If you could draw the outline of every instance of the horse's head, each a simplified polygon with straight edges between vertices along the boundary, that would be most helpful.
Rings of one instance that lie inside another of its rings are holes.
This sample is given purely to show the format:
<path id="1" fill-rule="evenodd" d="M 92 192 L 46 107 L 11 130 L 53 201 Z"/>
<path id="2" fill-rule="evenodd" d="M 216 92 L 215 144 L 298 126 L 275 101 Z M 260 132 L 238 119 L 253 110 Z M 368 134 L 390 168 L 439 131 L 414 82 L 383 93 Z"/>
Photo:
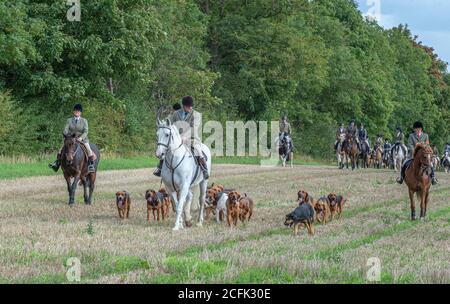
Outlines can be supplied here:
<path id="1" fill-rule="evenodd" d="M 64 135 L 64 144 L 62 152 L 65 157 L 66 160 L 69 165 L 73 162 L 74 157 L 76 149 L 76 138 L 77 140 L 76 134 L 70 134 L 68 135 Z"/>
<path id="2" fill-rule="evenodd" d="M 414 159 L 418 159 L 419 163 L 424 167 L 431 167 L 432 165 L 432 161 L 433 151 L 431 147 L 425 144 L 421 143 L 420 143 L 415 147 L 413 155 Z"/>
<path id="3" fill-rule="evenodd" d="M 167 119 L 164 121 L 160 120 L 160 111 L 158 111 L 157 122 L 157 144 L 156 155 L 159 159 L 163 159 L 166 154 L 168 150 L 172 150 L 176 144 L 176 146 L 181 145 L 181 139 L 177 128 L 173 125 L 169 119 Z"/>

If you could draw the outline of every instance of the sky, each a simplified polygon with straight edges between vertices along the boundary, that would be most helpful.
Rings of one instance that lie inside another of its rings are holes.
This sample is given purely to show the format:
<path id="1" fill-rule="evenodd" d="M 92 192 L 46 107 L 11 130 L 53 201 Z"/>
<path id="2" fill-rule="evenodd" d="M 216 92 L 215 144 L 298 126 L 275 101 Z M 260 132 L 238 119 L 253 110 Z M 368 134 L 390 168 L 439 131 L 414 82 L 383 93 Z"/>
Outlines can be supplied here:
<path id="1" fill-rule="evenodd" d="M 359 8 L 363 15 L 370 15 L 375 17 L 380 25 L 386 28 L 391 28 L 400 24 L 407 24 L 413 35 L 419 35 L 418 40 L 423 42 L 427 46 L 433 47 L 441 60 L 450 63 L 450 0 L 356 0 L 359 4 Z"/>

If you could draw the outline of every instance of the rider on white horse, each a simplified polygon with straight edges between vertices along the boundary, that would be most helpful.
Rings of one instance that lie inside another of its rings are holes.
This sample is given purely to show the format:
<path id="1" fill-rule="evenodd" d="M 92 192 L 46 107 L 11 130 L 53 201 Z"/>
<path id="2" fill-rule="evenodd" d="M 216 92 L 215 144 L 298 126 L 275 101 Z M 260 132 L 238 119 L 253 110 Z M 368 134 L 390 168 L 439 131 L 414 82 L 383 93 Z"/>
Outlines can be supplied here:
<path id="1" fill-rule="evenodd" d="M 279 126 L 279 139 L 280 141 L 284 139 L 285 136 L 286 138 L 287 136 L 290 147 L 289 147 L 292 151 L 293 147 L 292 137 L 291 134 L 292 130 L 290 124 L 287 119 L 287 115 L 283 115 L 280 121 Z"/>
<path id="2" fill-rule="evenodd" d="M 399 125 L 396 129 L 397 132 L 395 138 L 395 143 L 393 147 L 394 150 L 396 146 L 400 146 L 403 150 L 405 156 L 407 155 L 408 151 L 408 150 L 404 142 L 405 138 L 404 134 L 400 126 Z"/>
<path id="3" fill-rule="evenodd" d="M 336 138 L 334 148 L 335 146 L 335 151 L 337 151 L 339 144 L 339 143 L 345 139 L 346 131 L 343 123 L 340 123 L 338 130 L 336 132 Z"/>
<path id="4" fill-rule="evenodd" d="M 208 170 L 205 158 L 201 149 L 201 141 L 198 132 L 201 127 L 201 114 L 193 109 L 194 101 L 190 95 L 182 98 L 182 108 L 174 111 L 169 118 L 170 122 L 177 127 L 182 138 L 184 144 L 191 146 L 195 156 L 196 156 L 204 175 L 205 179 L 209 179 Z M 153 174 L 159 177 L 161 176 L 161 170 L 164 160 L 161 160 Z"/>

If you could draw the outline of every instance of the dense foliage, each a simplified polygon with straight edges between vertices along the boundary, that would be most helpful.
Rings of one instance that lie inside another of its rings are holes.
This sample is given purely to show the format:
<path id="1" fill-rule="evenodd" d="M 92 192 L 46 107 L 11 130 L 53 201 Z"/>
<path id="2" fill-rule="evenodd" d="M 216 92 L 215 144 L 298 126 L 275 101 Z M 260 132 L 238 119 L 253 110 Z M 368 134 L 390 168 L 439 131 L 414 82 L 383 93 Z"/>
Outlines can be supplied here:
<path id="1" fill-rule="evenodd" d="M 155 110 L 160 104 L 170 105 L 186 94 L 193 95 L 206 119 L 227 120 L 277 120 L 282 113 L 287 113 L 295 130 L 296 147 L 303 153 L 321 157 L 329 155 L 337 123 L 352 120 L 365 123 L 372 137 L 379 132 L 391 137 L 397 124 L 407 130 L 414 120 L 422 119 L 433 142 L 440 146 L 450 139 L 450 80 L 446 64 L 439 60 L 432 48 L 425 46 L 403 25 L 387 30 L 363 18 L 352 0 L 252 0 L 248 1 L 182 0 L 111 0 L 81 1 L 81 22 L 70 22 L 66 19 L 67 1 L 39 0 L 0 1 L 0 110 L 3 115 L 0 121 L 0 154 L 52 152 L 60 145 L 62 127 L 75 102 L 83 103 L 90 126 L 90 139 L 106 151 L 126 152 L 150 150 L 154 142 Z"/>

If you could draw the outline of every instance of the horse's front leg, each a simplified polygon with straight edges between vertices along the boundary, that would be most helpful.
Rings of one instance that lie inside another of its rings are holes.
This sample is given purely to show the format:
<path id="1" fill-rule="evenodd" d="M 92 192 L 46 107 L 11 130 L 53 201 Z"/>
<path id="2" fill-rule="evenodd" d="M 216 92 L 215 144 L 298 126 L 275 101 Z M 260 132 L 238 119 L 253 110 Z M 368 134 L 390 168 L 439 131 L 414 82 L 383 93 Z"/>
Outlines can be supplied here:
<path id="1" fill-rule="evenodd" d="M 82 180 L 84 195 L 84 200 L 85 204 L 88 204 L 89 202 L 89 193 L 88 180 L 86 179 Z"/>
<path id="2" fill-rule="evenodd" d="M 429 204 L 429 188 L 427 192 L 426 190 L 425 199 L 424 217 L 426 217 L 428 202 Z"/>
<path id="3" fill-rule="evenodd" d="M 185 224 L 187 227 L 191 227 L 193 223 L 192 224 L 191 207 L 192 202 L 193 194 L 191 190 L 189 190 L 187 194 L 183 212 L 184 212 L 184 216 Z"/>
<path id="4" fill-rule="evenodd" d="M 411 213 L 411 220 L 416 220 L 415 211 L 414 193 L 412 190 L 409 190 L 410 205 Z"/>
<path id="5" fill-rule="evenodd" d="M 70 205 L 73 204 L 72 195 L 72 189 L 71 178 L 67 176 L 65 176 L 66 181 L 67 185 L 67 190 L 69 194 L 69 200 L 68 204 Z"/>
<path id="6" fill-rule="evenodd" d="M 71 186 L 71 190 L 69 202 L 69 205 L 74 204 L 75 200 L 76 189 L 80 178 L 77 176 L 75 176 L 73 182 Z"/>
<path id="7" fill-rule="evenodd" d="M 187 186 L 179 191 L 179 194 L 177 198 L 177 192 L 173 192 L 172 194 L 172 198 L 174 199 L 176 206 L 176 219 L 175 224 L 172 230 L 176 231 L 182 229 L 183 229 L 182 216 L 184 210 L 184 206 L 189 189 Z"/>
<path id="8" fill-rule="evenodd" d="M 420 219 L 422 220 L 425 218 L 426 210 L 427 191 L 426 190 L 422 190 L 420 194 L 420 200 L 421 198 L 420 207 L 421 208 L 420 215 Z"/>

